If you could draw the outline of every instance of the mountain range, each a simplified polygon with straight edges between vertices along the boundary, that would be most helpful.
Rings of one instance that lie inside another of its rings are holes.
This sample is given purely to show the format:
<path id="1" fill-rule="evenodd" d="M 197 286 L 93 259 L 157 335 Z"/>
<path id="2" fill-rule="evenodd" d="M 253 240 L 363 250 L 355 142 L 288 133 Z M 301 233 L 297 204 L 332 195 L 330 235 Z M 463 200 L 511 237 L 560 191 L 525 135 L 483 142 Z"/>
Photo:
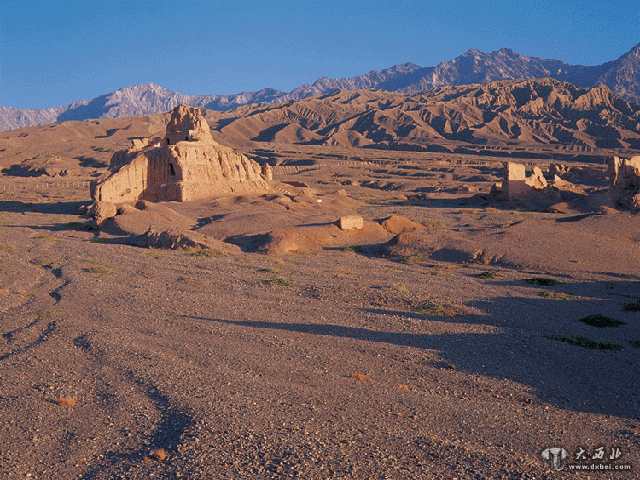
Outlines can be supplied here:
<path id="1" fill-rule="evenodd" d="M 569 83 L 547 78 L 530 80 L 500 81 L 483 84 L 434 88 L 418 94 L 399 93 L 380 90 L 338 91 L 321 96 L 270 105 L 247 105 L 229 112 L 219 112 L 208 121 L 219 139 L 238 144 L 244 140 L 285 144 L 330 145 L 352 147 L 404 150 L 463 152 L 504 150 L 520 151 L 524 157 L 529 149 L 534 149 L 538 158 L 542 146 L 569 148 L 573 152 L 597 152 L 603 150 L 640 150 L 640 105 L 621 99 L 604 85 L 588 88 L 581 88 Z"/>
<path id="2" fill-rule="evenodd" d="M 452 60 L 443 62 L 434 67 L 421 67 L 412 63 L 408 63 L 354 77 L 338 79 L 320 78 L 311 85 L 305 84 L 289 92 L 268 88 L 253 92 L 245 92 L 233 95 L 183 95 L 166 89 L 152 83 L 125 88 L 88 100 L 48 109 L 22 109 L 0 106 L 0 131 L 65 121 L 147 115 L 168 111 L 180 103 L 221 111 L 255 103 L 274 103 L 298 100 L 342 90 L 380 89 L 400 93 L 416 93 L 439 87 L 487 83 L 502 80 L 531 79 L 548 77 L 584 88 L 606 85 L 610 90 L 623 99 L 640 103 L 640 43 L 616 60 L 595 66 L 570 65 L 560 61 L 523 56 L 510 49 L 505 48 L 488 53 L 472 49 Z"/>

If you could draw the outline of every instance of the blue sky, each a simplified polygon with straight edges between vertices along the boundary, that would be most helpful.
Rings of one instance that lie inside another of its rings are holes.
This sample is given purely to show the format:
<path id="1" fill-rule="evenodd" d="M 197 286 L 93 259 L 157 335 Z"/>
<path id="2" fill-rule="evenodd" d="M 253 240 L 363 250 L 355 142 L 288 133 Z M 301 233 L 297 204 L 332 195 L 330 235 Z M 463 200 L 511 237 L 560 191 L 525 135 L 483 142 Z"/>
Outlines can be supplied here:
<path id="1" fill-rule="evenodd" d="M 432 1 L 235 0 L 231 1 L 175 0 L 135 1 L 113 0 L 68 1 L 0 0 L 0 105 L 21 108 L 47 108 L 89 99 L 123 87 L 152 82 L 183 94 L 230 94 L 270 87 L 286 91 L 324 76 L 334 78 L 349 77 L 407 62 L 429 67 L 454 58 L 473 48 L 488 52 L 508 46 L 523 55 L 557 59 L 574 64 L 592 65 L 615 59 L 640 43 L 640 1 L 612 1 L 558 0 Z"/>

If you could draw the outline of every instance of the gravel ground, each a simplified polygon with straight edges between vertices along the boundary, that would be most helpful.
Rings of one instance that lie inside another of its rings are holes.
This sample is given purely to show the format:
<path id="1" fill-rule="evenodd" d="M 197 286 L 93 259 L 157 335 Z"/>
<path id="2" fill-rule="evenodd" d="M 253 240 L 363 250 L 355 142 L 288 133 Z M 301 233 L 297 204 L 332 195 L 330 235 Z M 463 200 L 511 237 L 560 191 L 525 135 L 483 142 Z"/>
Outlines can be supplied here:
<path id="1" fill-rule="evenodd" d="M 637 394 L 640 351 L 628 341 L 640 340 L 640 317 L 622 308 L 640 295 L 633 259 L 616 257 L 616 241 L 607 243 L 613 254 L 605 268 L 585 260 L 560 273 L 555 248 L 547 251 L 548 270 L 541 269 L 539 257 L 517 267 L 428 261 L 416 263 L 340 250 L 273 257 L 249 253 L 213 258 L 176 251 L 160 251 L 95 240 L 97 233 L 80 228 L 76 202 L 28 201 L 17 194 L 0 203 L 0 372 L 0 473 L 3 478 L 147 479 L 152 478 L 224 479 L 253 478 L 494 479 L 637 478 L 640 458 L 640 401 Z M 436 210 L 418 206 L 401 207 L 412 218 L 442 222 L 451 231 L 464 236 L 519 218 L 513 211 L 451 209 L 445 201 Z M 540 454 L 548 447 L 564 447 L 572 458 L 581 446 L 592 456 L 598 447 L 618 448 L 621 454 L 612 464 L 633 463 L 633 472 L 556 472 Z M 619 344 L 622 350 L 594 350 L 550 339 L 552 335 L 570 335 Z M 595 328 L 577 320 L 596 312 L 627 322 L 618 328 Z M 378 219 L 398 209 L 397 205 L 369 205 L 361 213 Z M 532 239 L 555 224 L 528 213 Z M 524 279 L 545 276 L 564 282 L 552 287 L 527 284 Z M 546 299 L 540 292 L 563 293 L 568 300 Z M 500 275 L 491 279 L 480 276 L 489 269 Z M 528 233 L 520 232 L 512 241 L 521 243 Z M 582 230 L 604 227 L 580 222 Z"/>

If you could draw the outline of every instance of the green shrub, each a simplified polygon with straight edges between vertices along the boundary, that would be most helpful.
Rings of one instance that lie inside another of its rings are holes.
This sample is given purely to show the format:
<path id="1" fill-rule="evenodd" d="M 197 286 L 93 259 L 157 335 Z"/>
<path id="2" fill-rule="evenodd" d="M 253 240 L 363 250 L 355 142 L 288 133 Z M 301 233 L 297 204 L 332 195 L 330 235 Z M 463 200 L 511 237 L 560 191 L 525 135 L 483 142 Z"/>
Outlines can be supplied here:
<path id="1" fill-rule="evenodd" d="M 549 291 L 542 291 L 537 293 L 538 296 L 548 299 L 557 300 L 572 300 L 574 297 L 574 295 L 568 293 Z"/>
<path id="2" fill-rule="evenodd" d="M 523 280 L 528 284 L 538 286 L 554 286 L 565 283 L 551 278 L 536 277 L 538 278 L 532 278 Z"/>
<path id="3" fill-rule="evenodd" d="M 594 314 L 580 319 L 578 320 L 590 326 L 601 328 L 617 327 L 626 323 L 600 314 Z"/>
<path id="4" fill-rule="evenodd" d="M 554 340 L 585 348 L 599 350 L 623 350 L 622 346 L 613 342 L 608 341 L 598 342 L 583 336 L 563 335 L 552 335 L 547 338 Z"/>
<path id="5" fill-rule="evenodd" d="M 623 308 L 624 311 L 640 311 L 640 299 L 636 300 L 636 301 L 626 304 Z"/>
<path id="6" fill-rule="evenodd" d="M 478 273 L 478 278 L 484 279 L 488 279 L 499 278 L 503 276 L 499 273 L 495 271 L 486 271 L 479 274 Z"/>

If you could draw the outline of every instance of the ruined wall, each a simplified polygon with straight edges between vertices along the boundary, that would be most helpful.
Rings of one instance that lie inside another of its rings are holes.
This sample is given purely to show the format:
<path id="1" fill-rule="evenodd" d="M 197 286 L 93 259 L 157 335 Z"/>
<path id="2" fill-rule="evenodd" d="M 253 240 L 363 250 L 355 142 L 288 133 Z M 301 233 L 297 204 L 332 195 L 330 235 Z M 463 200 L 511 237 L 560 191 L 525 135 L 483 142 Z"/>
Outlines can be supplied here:
<path id="1" fill-rule="evenodd" d="M 609 160 L 607 173 L 610 180 L 610 188 L 614 190 L 638 190 L 640 187 L 640 156 L 636 156 L 629 159 L 614 157 Z"/>
<path id="2" fill-rule="evenodd" d="M 90 186 L 91 196 L 94 201 L 104 201 L 116 203 L 130 203 L 135 202 L 140 199 L 147 187 L 148 171 L 148 159 L 144 153 L 138 153 L 130 162 L 104 174 L 97 179 L 92 181 Z"/>
<path id="3" fill-rule="evenodd" d="M 271 192 L 268 182 L 263 176 L 260 165 L 226 147 L 200 142 L 180 142 L 174 145 L 148 149 L 138 153 L 132 160 L 105 174 L 92 183 L 92 199 L 117 203 L 131 203 L 139 200 L 162 201 L 192 201 L 229 193 Z"/>

